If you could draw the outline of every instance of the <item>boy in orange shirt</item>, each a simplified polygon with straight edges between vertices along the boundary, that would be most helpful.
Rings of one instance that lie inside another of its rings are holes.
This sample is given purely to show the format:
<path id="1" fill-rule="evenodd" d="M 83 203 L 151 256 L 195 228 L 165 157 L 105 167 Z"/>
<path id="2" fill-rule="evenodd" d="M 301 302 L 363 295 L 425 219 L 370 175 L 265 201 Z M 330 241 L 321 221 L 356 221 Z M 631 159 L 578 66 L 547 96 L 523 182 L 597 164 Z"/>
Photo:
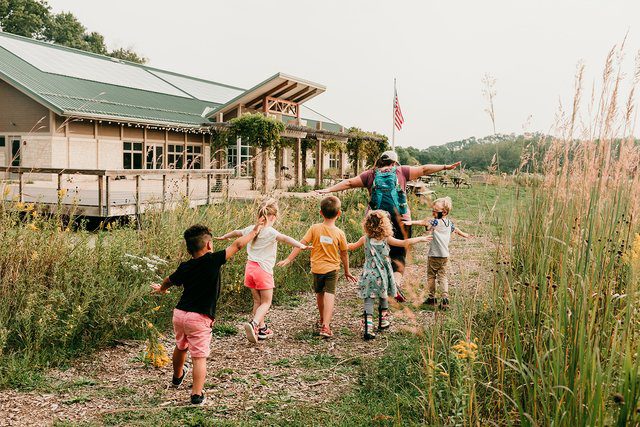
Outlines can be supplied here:
<path id="1" fill-rule="evenodd" d="M 320 212 L 324 220 L 320 223 L 312 225 L 301 241 L 302 244 L 311 246 L 311 270 L 313 274 L 313 287 L 316 297 L 320 320 L 316 326 L 320 329 L 319 334 L 324 337 L 329 338 L 333 336 L 330 326 L 335 302 L 335 290 L 341 261 L 346 279 L 354 284 L 358 280 L 350 274 L 346 235 L 335 223 L 341 213 L 341 202 L 336 196 L 328 196 L 321 201 Z M 276 264 L 281 267 L 289 265 L 296 257 L 301 250 L 295 247 L 290 255 L 284 260 Z"/>

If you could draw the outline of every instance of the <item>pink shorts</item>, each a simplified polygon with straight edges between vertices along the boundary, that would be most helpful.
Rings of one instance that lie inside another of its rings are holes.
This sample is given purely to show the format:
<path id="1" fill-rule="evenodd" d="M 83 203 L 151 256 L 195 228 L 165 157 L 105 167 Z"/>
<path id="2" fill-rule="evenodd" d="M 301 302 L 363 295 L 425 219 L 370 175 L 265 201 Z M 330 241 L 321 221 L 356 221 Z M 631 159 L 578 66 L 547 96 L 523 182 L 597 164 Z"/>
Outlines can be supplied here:
<path id="1" fill-rule="evenodd" d="M 257 262 L 248 261 L 246 265 L 245 272 L 245 286 L 252 289 L 260 290 L 264 290 L 273 289 L 275 286 L 274 282 L 273 275 L 263 270 Z"/>
<path id="2" fill-rule="evenodd" d="M 192 357 L 208 357 L 210 352 L 210 346 L 212 335 L 212 327 L 214 322 L 209 316 L 199 313 L 185 311 L 178 309 L 174 309 L 173 316 L 173 324 L 176 341 L 176 345 L 179 350 L 189 350 Z"/>

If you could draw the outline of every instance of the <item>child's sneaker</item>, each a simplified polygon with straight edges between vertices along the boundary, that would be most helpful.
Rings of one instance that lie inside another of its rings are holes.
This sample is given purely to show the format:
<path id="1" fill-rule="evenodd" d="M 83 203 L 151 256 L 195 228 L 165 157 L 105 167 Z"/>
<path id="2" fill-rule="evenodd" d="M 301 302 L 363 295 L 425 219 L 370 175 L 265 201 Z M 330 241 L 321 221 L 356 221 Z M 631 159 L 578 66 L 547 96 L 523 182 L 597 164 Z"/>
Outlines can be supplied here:
<path id="1" fill-rule="evenodd" d="M 260 340 L 264 340 L 272 337 L 274 334 L 272 330 L 268 328 L 269 327 L 265 324 L 266 325 L 262 328 L 258 328 L 257 338 Z"/>
<path id="2" fill-rule="evenodd" d="M 363 329 L 364 329 L 363 335 L 363 339 L 366 340 L 370 340 L 375 339 L 376 335 L 374 331 L 373 324 L 373 316 L 371 315 L 367 315 L 365 312 L 364 317 Z"/>
<path id="3" fill-rule="evenodd" d="M 396 301 L 400 303 L 403 303 L 407 301 L 405 296 L 403 294 L 399 288 L 397 288 L 397 292 L 394 298 L 395 298 Z"/>
<path id="4" fill-rule="evenodd" d="M 246 335 L 248 340 L 253 343 L 257 343 L 258 325 L 256 325 L 252 320 L 250 321 L 245 323 L 244 326 Z"/>
<path id="5" fill-rule="evenodd" d="M 446 298 L 442 298 L 439 308 L 442 310 L 448 310 L 449 306 L 449 302 L 448 298 L 444 297 Z"/>
<path id="6" fill-rule="evenodd" d="M 330 338 L 333 337 L 333 333 L 330 328 L 330 327 L 326 325 L 322 325 L 322 326 L 319 332 L 319 335 L 326 338 Z"/>
<path id="7" fill-rule="evenodd" d="M 202 405 L 206 402 L 206 398 L 204 393 L 203 391 L 201 395 L 191 395 L 191 404 L 194 405 Z"/>
<path id="8" fill-rule="evenodd" d="M 388 311 L 381 311 L 379 315 L 379 322 L 378 329 L 381 330 L 385 330 L 389 328 L 391 324 L 390 320 L 390 316 Z"/>
<path id="9" fill-rule="evenodd" d="M 172 387 L 176 388 L 180 386 L 183 382 L 189 370 L 189 365 L 185 363 L 183 366 L 183 373 L 181 377 L 180 378 L 172 377 Z"/>
<path id="10" fill-rule="evenodd" d="M 436 306 L 437 304 L 437 299 L 434 297 L 428 297 L 424 302 L 423 304 L 425 305 L 432 306 Z"/>

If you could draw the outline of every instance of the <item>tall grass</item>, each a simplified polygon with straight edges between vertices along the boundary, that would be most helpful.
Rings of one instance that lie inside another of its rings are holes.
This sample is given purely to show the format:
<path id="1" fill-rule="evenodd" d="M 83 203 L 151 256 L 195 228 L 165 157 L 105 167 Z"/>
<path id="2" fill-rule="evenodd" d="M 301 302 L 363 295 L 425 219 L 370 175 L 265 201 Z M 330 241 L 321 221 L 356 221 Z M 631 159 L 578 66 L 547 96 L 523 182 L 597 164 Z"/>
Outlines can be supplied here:
<path id="1" fill-rule="evenodd" d="M 68 219 L 44 214 L 37 205 L 9 202 L 0 205 L 0 386 L 28 387 L 37 385 L 40 369 L 45 366 L 67 363 L 71 358 L 109 344 L 117 339 L 147 338 L 150 329 L 164 331 L 169 327 L 171 310 L 180 292 L 174 292 L 169 299 L 160 299 L 149 295 L 149 284 L 172 272 L 180 261 L 187 259 L 181 232 L 194 223 L 207 223 L 218 236 L 232 229 L 248 226 L 254 221 L 255 207 L 253 203 L 232 201 L 196 210 L 184 206 L 172 212 L 150 212 L 141 217 L 139 231 L 136 223 L 121 225 L 113 223 L 96 232 L 85 231 L 81 224 L 78 230 L 71 230 Z M 320 220 L 318 199 L 289 199 L 281 201 L 281 218 L 275 226 L 282 232 L 299 239 L 311 224 Z M 246 253 L 242 252 L 224 267 L 220 315 L 224 315 L 230 306 L 247 307 L 251 299 L 242 285 Z M 276 303 L 308 288 L 310 284 L 304 279 L 309 269 L 308 257 L 302 256 L 289 268 L 276 271 Z M 360 220 L 366 199 L 361 192 L 343 197 L 344 215 L 338 223 L 352 240 L 361 234 Z M 215 249 L 223 249 L 230 242 L 216 242 Z M 291 249 L 280 245 L 280 258 Z M 353 264 L 360 262 L 356 256 Z"/>

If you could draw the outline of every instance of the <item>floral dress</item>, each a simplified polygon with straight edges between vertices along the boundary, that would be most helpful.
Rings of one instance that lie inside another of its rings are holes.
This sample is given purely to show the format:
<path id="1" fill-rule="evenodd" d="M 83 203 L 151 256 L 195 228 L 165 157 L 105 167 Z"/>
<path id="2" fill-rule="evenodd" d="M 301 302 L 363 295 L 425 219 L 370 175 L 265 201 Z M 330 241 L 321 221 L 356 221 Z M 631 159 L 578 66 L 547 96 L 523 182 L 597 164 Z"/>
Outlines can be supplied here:
<path id="1" fill-rule="evenodd" d="M 359 297 L 363 299 L 368 298 L 385 298 L 396 295 L 396 287 L 393 275 L 391 262 L 389 257 L 390 247 L 386 241 L 373 241 L 367 236 L 365 239 L 365 261 L 362 273 L 359 280 Z"/>

